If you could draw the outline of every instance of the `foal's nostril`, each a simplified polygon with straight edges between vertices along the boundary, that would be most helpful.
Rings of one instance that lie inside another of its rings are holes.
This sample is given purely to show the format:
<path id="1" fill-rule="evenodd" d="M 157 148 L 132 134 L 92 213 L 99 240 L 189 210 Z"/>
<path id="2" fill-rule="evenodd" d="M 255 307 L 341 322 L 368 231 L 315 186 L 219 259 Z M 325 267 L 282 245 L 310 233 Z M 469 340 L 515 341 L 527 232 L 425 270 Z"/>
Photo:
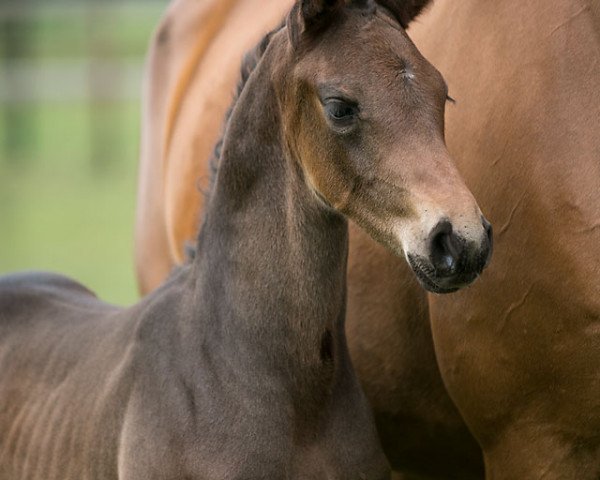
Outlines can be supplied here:
<path id="1" fill-rule="evenodd" d="M 482 216 L 482 221 L 487 240 L 487 253 L 485 259 L 485 265 L 484 267 L 488 265 L 491 259 L 493 248 L 493 229 L 490 223 L 486 218 Z"/>
<path id="2" fill-rule="evenodd" d="M 430 234 L 430 244 L 431 260 L 437 274 L 443 276 L 453 274 L 457 269 L 463 247 L 458 237 L 453 232 L 452 224 L 446 220 L 442 220 L 435 226 Z"/>
<path id="3" fill-rule="evenodd" d="M 483 225 L 488 241 L 491 247 L 493 240 L 493 231 L 492 226 L 488 220 L 484 217 L 482 215 L 482 221 Z"/>

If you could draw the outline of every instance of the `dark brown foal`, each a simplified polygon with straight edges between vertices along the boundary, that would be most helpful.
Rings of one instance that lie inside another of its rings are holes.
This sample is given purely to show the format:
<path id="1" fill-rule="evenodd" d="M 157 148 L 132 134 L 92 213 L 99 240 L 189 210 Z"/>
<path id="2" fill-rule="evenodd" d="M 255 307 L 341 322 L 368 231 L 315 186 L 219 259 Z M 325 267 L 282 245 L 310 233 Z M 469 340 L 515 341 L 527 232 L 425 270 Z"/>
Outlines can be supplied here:
<path id="1" fill-rule="evenodd" d="M 0 479 L 117 479 L 121 480 L 174 479 L 388 479 L 390 470 L 381 450 L 370 411 L 350 363 L 344 332 L 349 216 L 396 253 L 403 253 L 425 284 L 438 291 L 450 291 L 472 281 L 486 264 L 491 246 L 480 211 L 452 165 L 443 145 L 443 113 L 447 90 L 439 73 L 419 55 L 401 27 L 408 11 L 389 12 L 368 1 L 300 0 L 293 8 L 285 25 L 259 45 L 259 58 L 231 114 L 194 261 L 178 270 L 162 287 L 131 308 L 120 309 L 102 303 L 80 285 L 61 276 L 37 273 L 8 276 L 0 281 Z M 458 204 L 462 205 L 461 225 L 451 223 Z M 460 199 L 452 208 L 442 201 L 451 197 Z"/>

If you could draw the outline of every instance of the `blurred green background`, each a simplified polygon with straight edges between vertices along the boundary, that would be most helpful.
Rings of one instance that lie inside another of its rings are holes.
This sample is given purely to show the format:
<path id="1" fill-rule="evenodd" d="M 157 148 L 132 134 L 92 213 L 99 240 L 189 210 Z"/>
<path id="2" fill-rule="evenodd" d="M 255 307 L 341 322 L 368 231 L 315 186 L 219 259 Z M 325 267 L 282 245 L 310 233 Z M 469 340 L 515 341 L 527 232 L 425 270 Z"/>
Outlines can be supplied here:
<path id="1" fill-rule="evenodd" d="M 18 270 L 37 269 L 56 271 L 72 276 L 94 290 L 102 298 L 113 303 L 130 304 L 138 297 L 133 270 L 133 233 L 140 120 L 140 101 L 144 59 L 151 34 L 167 4 L 166 0 L 122 1 L 39 2 L 16 0 L 0 2 L 0 274 Z"/>

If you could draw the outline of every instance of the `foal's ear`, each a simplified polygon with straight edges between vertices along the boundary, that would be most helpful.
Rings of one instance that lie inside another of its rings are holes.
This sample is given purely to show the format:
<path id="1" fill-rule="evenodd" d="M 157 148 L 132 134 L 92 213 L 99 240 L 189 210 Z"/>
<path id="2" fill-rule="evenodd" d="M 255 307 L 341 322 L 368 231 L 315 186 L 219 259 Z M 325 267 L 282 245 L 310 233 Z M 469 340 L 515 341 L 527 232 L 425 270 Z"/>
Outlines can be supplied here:
<path id="1" fill-rule="evenodd" d="M 290 40 L 293 46 L 297 46 L 303 34 L 315 33 L 327 26 L 337 13 L 342 9 L 346 2 L 345 0 L 297 0 L 287 19 L 287 24 Z"/>
<path id="2" fill-rule="evenodd" d="M 423 9 L 433 2 L 430 0 L 376 0 L 377 3 L 390 11 L 402 26 L 402 27 L 406 29 L 411 21 L 423 11 Z"/>

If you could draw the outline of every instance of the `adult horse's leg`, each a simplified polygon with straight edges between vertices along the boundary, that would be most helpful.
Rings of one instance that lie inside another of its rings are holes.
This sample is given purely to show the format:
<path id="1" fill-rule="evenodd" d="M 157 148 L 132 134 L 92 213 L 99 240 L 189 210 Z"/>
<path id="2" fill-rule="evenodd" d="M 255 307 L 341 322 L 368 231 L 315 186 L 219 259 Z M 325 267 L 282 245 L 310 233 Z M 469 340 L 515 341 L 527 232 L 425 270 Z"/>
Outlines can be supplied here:
<path id="1" fill-rule="evenodd" d="M 447 113 L 447 144 L 468 184 L 495 227 L 495 255 L 489 269 L 473 287 L 448 297 L 430 296 L 430 310 L 436 351 L 445 382 L 454 401 L 483 447 L 488 479 L 526 479 L 597 480 L 600 476 L 600 234 L 598 223 L 600 196 L 598 188 L 600 139 L 597 134 L 600 111 L 600 17 L 595 3 L 563 0 L 486 2 L 441 0 L 412 32 L 418 47 L 441 69 L 458 104 Z"/>

